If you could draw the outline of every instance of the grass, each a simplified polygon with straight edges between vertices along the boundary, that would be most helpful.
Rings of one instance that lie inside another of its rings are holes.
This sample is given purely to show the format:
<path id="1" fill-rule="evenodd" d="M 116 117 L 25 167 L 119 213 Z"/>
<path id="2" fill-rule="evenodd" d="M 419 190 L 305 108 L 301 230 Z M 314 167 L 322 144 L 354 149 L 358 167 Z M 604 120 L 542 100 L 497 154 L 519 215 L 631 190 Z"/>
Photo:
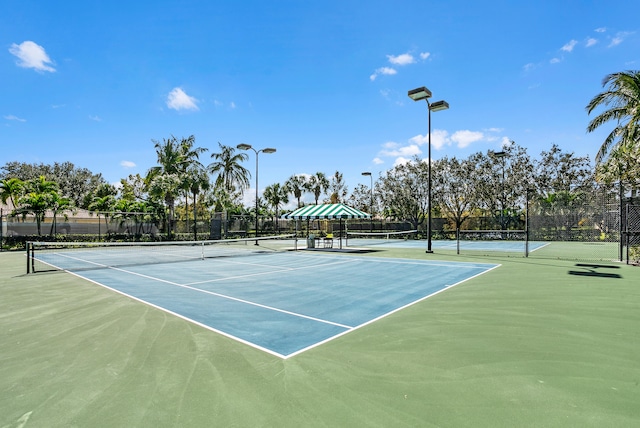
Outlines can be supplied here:
<path id="1" fill-rule="evenodd" d="M 0 252 L 0 427 L 232 426 L 237 427 L 402 427 L 406 426 L 437 427 L 635 427 L 640 425 L 640 268 L 614 263 L 587 264 L 564 260 L 484 257 L 482 261 L 502 263 L 501 267 L 354 332 L 292 358 L 282 360 L 65 273 L 23 275 L 25 262 L 23 254 Z M 375 252 L 379 256 L 479 261 L 478 257 L 432 254 L 410 249 Z"/>

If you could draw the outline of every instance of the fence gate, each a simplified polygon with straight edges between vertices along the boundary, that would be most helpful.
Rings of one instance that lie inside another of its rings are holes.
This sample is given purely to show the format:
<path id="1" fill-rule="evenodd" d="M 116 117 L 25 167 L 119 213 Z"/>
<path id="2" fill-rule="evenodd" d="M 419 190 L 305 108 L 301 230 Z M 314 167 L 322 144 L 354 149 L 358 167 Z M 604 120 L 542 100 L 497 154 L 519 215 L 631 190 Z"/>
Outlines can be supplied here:
<path id="1" fill-rule="evenodd" d="M 623 214 L 624 234 L 624 244 L 626 248 L 626 262 L 635 264 L 640 263 L 640 205 L 627 204 Z"/>

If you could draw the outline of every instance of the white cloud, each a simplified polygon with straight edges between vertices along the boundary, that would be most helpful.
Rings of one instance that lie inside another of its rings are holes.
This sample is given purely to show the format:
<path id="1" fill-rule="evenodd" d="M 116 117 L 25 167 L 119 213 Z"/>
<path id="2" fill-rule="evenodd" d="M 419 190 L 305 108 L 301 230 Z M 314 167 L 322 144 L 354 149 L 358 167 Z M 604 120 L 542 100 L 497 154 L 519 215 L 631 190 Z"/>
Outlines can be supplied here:
<path id="1" fill-rule="evenodd" d="M 43 47 L 31 41 L 25 41 L 19 45 L 13 43 L 8 51 L 19 59 L 17 63 L 18 66 L 26 68 L 32 68 L 38 71 L 56 72 L 56 69 L 46 64 L 54 64 L 45 51 Z"/>
<path id="2" fill-rule="evenodd" d="M 572 52 L 572 51 L 578 42 L 575 40 L 571 40 L 571 41 L 565 44 L 561 49 L 563 51 L 568 52 Z"/>
<path id="3" fill-rule="evenodd" d="M 180 88 L 176 86 L 169 94 L 166 103 L 169 108 L 176 110 L 199 110 L 197 103 L 197 99 L 188 95 Z"/>
<path id="4" fill-rule="evenodd" d="M 563 60 L 560 58 L 555 57 L 550 60 L 550 63 L 553 64 L 559 63 Z"/>
<path id="5" fill-rule="evenodd" d="M 431 132 L 431 145 L 434 150 L 439 150 L 445 146 L 452 144 L 448 136 L 448 132 L 446 130 L 442 130 L 436 129 Z M 419 135 L 412 137 L 409 141 L 414 143 L 420 146 L 428 144 L 429 138 L 428 134 L 426 135 Z"/>
<path id="6" fill-rule="evenodd" d="M 528 63 L 523 66 L 524 71 L 527 72 L 528 72 L 534 69 L 537 66 L 533 63 Z"/>
<path id="7" fill-rule="evenodd" d="M 608 47 L 613 47 L 618 45 L 622 43 L 623 42 L 623 38 L 617 36 L 613 38 L 612 39 Z"/>
<path id="8" fill-rule="evenodd" d="M 586 47 L 590 47 L 595 45 L 596 43 L 597 45 L 598 40 L 594 38 L 588 38 L 586 42 Z"/>
<path id="9" fill-rule="evenodd" d="M 100 122 L 103 120 L 100 117 L 96 116 L 91 116 L 90 114 L 89 119 L 95 121 Z"/>
<path id="10" fill-rule="evenodd" d="M 415 59 L 414 58 L 411 54 L 407 53 L 403 54 L 401 54 L 396 56 L 392 55 L 387 55 L 387 57 L 390 63 L 395 65 L 399 65 L 401 66 L 410 64 L 415 63 Z"/>
<path id="11" fill-rule="evenodd" d="M 410 158 L 400 157 L 398 157 L 394 162 L 393 166 L 395 167 L 399 165 L 403 165 L 408 163 L 412 160 Z"/>
<path id="12" fill-rule="evenodd" d="M 373 163 L 376 165 L 379 165 L 384 163 L 384 161 L 378 157 L 377 157 L 373 159 Z"/>
<path id="13" fill-rule="evenodd" d="M 606 28 L 605 27 L 601 27 L 594 30 L 594 31 L 599 33 L 603 33 L 606 32 Z"/>
<path id="14" fill-rule="evenodd" d="M 380 153 L 381 156 L 391 157 L 406 156 L 412 156 L 417 155 L 422 153 L 422 152 L 417 144 L 409 144 L 411 145 L 396 148 L 392 150 L 382 150 Z"/>
<path id="15" fill-rule="evenodd" d="M 129 161 L 124 160 L 120 162 L 120 165 L 125 168 L 132 168 L 136 167 L 136 165 L 134 162 L 130 161 Z"/>
<path id="16" fill-rule="evenodd" d="M 231 109 L 235 109 L 236 107 L 236 106 L 235 102 L 231 102 L 229 105 L 229 106 Z"/>
<path id="17" fill-rule="evenodd" d="M 392 141 L 384 142 L 382 146 L 387 149 L 394 149 L 400 146 L 400 144 Z"/>
<path id="18" fill-rule="evenodd" d="M 456 143 L 459 148 L 464 148 L 475 142 L 482 140 L 484 137 L 484 133 L 476 131 L 463 130 L 461 131 L 457 131 L 451 136 L 451 140 Z"/>
<path id="19" fill-rule="evenodd" d="M 618 32 L 615 37 L 612 38 L 610 43 L 608 47 L 613 47 L 618 45 L 622 43 L 629 35 L 633 34 L 633 32 Z"/>
<path id="20" fill-rule="evenodd" d="M 26 119 L 20 118 L 14 115 L 8 115 L 4 116 L 4 119 L 9 120 L 11 120 L 21 122 L 26 122 Z"/>
<path id="21" fill-rule="evenodd" d="M 509 148 L 513 143 L 507 136 L 501 138 L 501 148 L 504 149 Z"/>
<path id="22" fill-rule="evenodd" d="M 431 54 L 428 52 L 422 52 L 424 53 L 420 53 L 420 58 L 423 60 L 425 60 L 429 58 Z"/>
<path id="23" fill-rule="evenodd" d="M 388 67 L 380 67 L 382 68 L 378 68 L 370 77 L 370 80 L 373 81 L 377 78 L 378 75 L 394 75 L 398 73 L 395 69 Z"/>

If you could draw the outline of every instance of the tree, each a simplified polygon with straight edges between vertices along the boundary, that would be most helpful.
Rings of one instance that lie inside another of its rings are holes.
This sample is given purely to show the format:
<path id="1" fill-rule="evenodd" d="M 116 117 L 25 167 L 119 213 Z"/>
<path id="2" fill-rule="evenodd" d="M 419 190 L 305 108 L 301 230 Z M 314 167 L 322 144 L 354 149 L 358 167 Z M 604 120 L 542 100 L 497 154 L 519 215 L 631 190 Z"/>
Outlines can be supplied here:
<path id="1" fill-rule="evenodd" d="M 170 239 L 172 236 L 173 226 L 175 214 L 175 202 L 182 192 L 188 192 L 189 190 L 184 178 L 189 167 L 193 165 L 200 165 L 198 161 L 199 154 L 207 149 L 193 147 L 195 143 L 195 138 L 193 135 L 187 138 L 183 138 L 179 141 L 173 136 L 160 142 L 153 140 L 156 151 L 158 165 L 149 170 L 146 181 L 149 189 L 153 189 L 154 196 L 159 199 L 165 201 L 168 212 L 168 225 L 167 232 Z"/>
<path id="2" fill-rule="evenodd" d="M 44 220 L 46 211 L 49 209 L 51 201 L 51 193 L 45 193 L 29 192 L 21 197 L 19 201 L 20 206 L 16 211 L 24 216 L 28 214 L 33 214 L 36 220 L 38 237 L 41 235 L 41 224 Z"/>
<path id="3" fill-rule="evenodd" d="M 105 226 L 108 233 L 108 220 L 113 211 L 116 201 L 115 197 L 111 194 L 104 194 L 103 192 L 101 197 L 99 192 L 94 197 L 91 203 L 89 204 L 88 209 L 98 214 L 98 219 L 100 225 L 100 216 L 102 215 L 105 220 Z M 99 236 L 100 234 L 100 226 L 99 228 Z"/>
<path id="4" fill-rule="evenodd" d="M 177 174 L 164 174 L 155 176 L 149 184 L 149 194 L 152 200 L 161 201 L 165 204 L 165 212 L 163 216 L 165 221 L 166 230 L 168 238 L 172 240 L 175 214 L 175 205 L 176 199 L 181 190 L 182 182 Z"/>
<path id="5" fill-rule="evenodd" d="M 26 191 L 25 195 L 20 198 L 18 202 L 19 208 L 15 211 L 25 216 L 28 214 L 33 214 L 36 220 L 37 228 L 37 232 L 40 237 L 41 233 L 41 224 L 44 220 L 47 210 L 52 208 L 54 199 L 57 197 L 58 184 L 52 181 L 48 181 L 43 175 L 27 182 L 25 186 Z"/>
<path id="6" fill-rule="evenodd" d="M 337 170 L 331 178 L 330 183 L 327 190 L 331 192 L 330 197 L 330 203 L 338 203 L 342 202 L 348 193 L 348 186 L 344 183 L 343 174 L 338 171 Z"/>
<path id="7" fill-rule="evenodd" d="M 395 219 L 410 222 L 415 230 L 425 221 L 428 213 L 428 172 L 427 163 L 415 157 L 405 164 L 401 164 L 388 171 L 378 182 L 379 188 L 379 196 L 387 215 Z"/>
<path id="8" fill-rule="evenodd" d="M 277 231 L 278 220 L 278 216 L 279 210 L 281 205 L 290 202 L 288 197 L 289 193 L 287 189 L 283 185 L 282 187 L 279 183 L 275 183 L 266 187 L 264 191 L 263 196 L 268 204 L 274 208 L 275 214 L 275 219 L 276 229 Z"/>
<path id="9" fill-rule="evenodd" d="M 17 207 L 16 201 L 21 195 L 24 189 L 25 185 L 23 181 L 15 177 L 0 180 L 0 199 L 4 205 L 9 201 L 14 209 Z"/>
<path id="10" fill-rule="evenodd" d="M 347 201 L 349 205 L 359 210 L 370 213 L 373 216 L 372 210 L 371 189 L 367 186 L 363 184 L 358 184 L 354 189 L 352 193 L 349 197 Z"/>
<path id="11" fill-rule="evenodd" d="M 120 191 L 121 198 L 129 201 L 133 201 L 145 199 L 146 193 L 146 186 L 144 178 L 137 174 L 135 175 L 130 175 L 126 178 L 120 180 Z"/>
<path id="12" fill-rule="evenodd" d="M 576 157 L 574 153 L 564 153 L 557 144 L 553 144 L 550 150 L 541 152 L 541 158 L 534 162 L 534 179 L 537 193 L 541 195 L 563 191 L 569 191 L 587 186 L 593 181 L 593 176 L 591 164 L 588 157 Z"/>
<path id="13" fill-rule="evenodd" d="M 184 182 L 192 196 L 193 205 L 193 218 L 194 222 L 193 226 L 194 240 L 197 240 L 197 198 L 201 191 L 207 191 L 210 187 L 209 177 L 205 169 L 200 164 L 192 164 L 186 173 Z M 188 210 L 187 212 L 187 218 L 188 216 Z"/>
<path id="14" fill-rule="evenodd" d="M 598 164 L 596 171 L 596 179 L 601 182 L 610 185 L 619 181 L 622 187 L 626 182 L 631 188 L 631 196 L 636 197 L 640 183 L 640 145 L 628 143 L 622 143 L 614 148 L 605 162 Z"/>
<path id="15" fill-rule="evenodd" d="M 9 162 L 2 167 L 4 173 L 0 174 L 0 178 L 17 178 L 25 182 L 44 176 L 50 180 L 58 183 L 58 192 L 61 196 L 71 199 L 75 206 L 86 208 L 91 199 L 91 195 L 96 188 L 105 181 L 101 174 L 94 174 L 86 168 L 78 168 L 72 162 L 54 163 L 53 165 L 39 164 L 32 164 L 17 162 Z"/>
<path id="16" fill-rule="evenodd" d="M 316 173 L 308 178 L 306 185 L 306 190 L 307 190 L 314 194 L 315 203 L 317 206 L 320 196 L 328 190 L 329 186 L 329 181 L 324 173 L 320 172 L 316 172 Z"/>
<path id="17" fill-rule="evenodd" d="M 495 151 L 488 151 L 487 154 L 477 153 L 470 157 L 470 161 L 476 166 L 474 174 L 477 186 L 478 206 L 488 212 L 501 229 L 505 229 L 519 217 L 520 207 L 524 206 L 528 188 L 533 187 L 533 164 L 525 149 L 513 142 L 503 147 L 504 157 L 497 156 Z"/>
<path id="18" fill-rule="evenodd" d="M 605 160 L 611 149 L 621 144 L 629 144 L 636 145 L 640 144 L 638 129 L 640 125 L 640 71 L 625 71 L 606 75 L 601 85 L 607 89 L 593 98 L 586 107 L 588 115 L 601 106 L 610 107 L 599 114 L 590 121 L 587 128 L 588 133 L 594 131 L 609 121 L 614 121 L 616 125 L 600 147 L 595 159 L 598 164 Z"/>
<path id="19" fill-rule="evenodd" d="M 307 187 L 307 178 L 303 175 L 293 175 L 285 182 L 284 187 L 288 193 L 291 193 L 297 200 L 297 208 L 301 207 L 301 197 L 303 192 Z"/>
<path id="20" fill-rule="evenodd" d="M 447 218 L 452 224 L 456 230 L 460 229 L 465 220 L 469 218 L 478 204 L 477 199 L 477 192 L 476 179 L 474 175 L 475 169 L 475 164 L 468 159 L 464 160 L 459 160 L 455 157 L 451 158 L 445 157 L 433 163 L 432 168 L 433 183 L 432 194 L 434 205 L 438 205 L 443 216 Z"/>
<path id="21" fill-rule="evenodd" d="M 232 195 L 238 188 L 243 189 L 250 188 L 249 180 L 252 174 L 240 164 L 249 159 L 246 153 L 237 153 L 235 148 L 218 143 L 220 149 L 220 153 L 212 153 L 211 156 L 215 161 L 208 165 L 207 169 L 212 174 L 217 175 L 215 182 L 216 187 L 220 187 Z"/>
<path id="22" fill-rule="evenodd" d="M 56 192 L 52 192 L 51 197 L 49 209 L 52 211 L 52 222 L 50 231 L 50 235 L 53 235 L 57 230 L 57 217 L 58 213 L 63 213 L 73 208 L 73 203 L 70 198 L 62 197 Z"/>

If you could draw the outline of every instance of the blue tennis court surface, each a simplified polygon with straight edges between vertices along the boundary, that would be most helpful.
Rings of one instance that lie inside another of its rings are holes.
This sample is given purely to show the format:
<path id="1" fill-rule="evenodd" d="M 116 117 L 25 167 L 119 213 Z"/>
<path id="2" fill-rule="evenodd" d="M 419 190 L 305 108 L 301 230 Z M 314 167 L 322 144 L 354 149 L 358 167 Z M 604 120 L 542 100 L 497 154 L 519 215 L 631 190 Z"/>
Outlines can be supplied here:
<path id="1" fill-rule="evenodd" d="M 400 309 L 417 302 L 498 266 L 494 264 L 476 263 L 463 263 L 366 257 L 335 254 L 311 254 L 302 252 L 270 253 L 159 264 L 79 270 L 68 269 L 74 274 L 242 342 L 283 358 L 287 358 L 356 329 Z M 76 252 L 73 259 L 80 258 Z"/>

